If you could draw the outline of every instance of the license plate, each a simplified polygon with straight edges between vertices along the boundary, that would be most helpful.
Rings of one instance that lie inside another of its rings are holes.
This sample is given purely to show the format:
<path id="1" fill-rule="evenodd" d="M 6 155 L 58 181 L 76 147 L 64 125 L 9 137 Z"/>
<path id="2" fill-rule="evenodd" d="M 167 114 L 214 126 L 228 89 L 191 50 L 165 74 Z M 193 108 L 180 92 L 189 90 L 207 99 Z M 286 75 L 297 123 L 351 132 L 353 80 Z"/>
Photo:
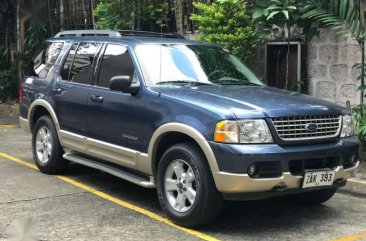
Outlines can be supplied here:
<path id="1" fill-rule="evenodd" d="M 306 171 L 304 175 L 304 178 L 302 188 L 316 187 L 321 186 L 328 186 L 332 185 L 335 177 L 335 171 Z"/>

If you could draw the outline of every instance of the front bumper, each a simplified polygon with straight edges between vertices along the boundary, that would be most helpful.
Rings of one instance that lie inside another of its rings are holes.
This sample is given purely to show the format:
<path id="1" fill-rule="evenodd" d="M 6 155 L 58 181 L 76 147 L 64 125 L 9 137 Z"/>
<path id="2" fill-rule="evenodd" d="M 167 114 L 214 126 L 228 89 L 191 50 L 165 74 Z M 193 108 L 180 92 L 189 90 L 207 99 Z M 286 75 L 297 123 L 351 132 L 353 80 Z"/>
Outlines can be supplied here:
<path id="1" fill-rule="evenodd" d="M 288 172 L 284 172 L 282 176 L 277 178 L 273 178 L 253 179 L 246 174 L 237 174 L 222 172 L 217 172 L 213 174 L 217 189 L 221 192 L 226 193 L 241 193 L 264 192 L 272 192 L 283 191 L 289 189 L 299 189 L 301 186 L 303 180 L 303 176 L 294 176 Z M 348 169 L 344 169 L 339 166 L 336 170 L 335 182 L 340 182 L 349 178 L 355 176 L 356 172 L 359 162 L 353 167 Z"/>
<path id="2" fill-rule="evenodd" d="M 214 143 L 210 143 L 221 171 L 217 172 L 213 172 L 214 181 L 218 190 L 223 193 L 245 193 L 272 192 L 301 189 L 303 178 L 303 174 L 295 174 L 290 172 L 290 161 L 297 160 L 310 161 L 317 158 L 333 157 L 337 157 L 341 158 L 348 154 L 359 154 L 360 143 L 357 137 L 352 137 L 348 138 L 343 138 L 334 143 L 326 143 L 313 145 L 293 146 L 282 147 L 275 144 L 249 145 L 231 145 Z M 265 178 L 252 178 L 246 173 L 248 166 L 252 163 L 266 162 L 267 161 L 275 161 L 279 162 L 283 174 L 277 177 Z M 345 182 L 346 179 L 355 176 L 355 170 L 360 162 L 358 162 L 351 167 L 343 168 L 343 163 L 341 162 L 332 169 L 336 172 L 335 179 L 335 183 Z"/>

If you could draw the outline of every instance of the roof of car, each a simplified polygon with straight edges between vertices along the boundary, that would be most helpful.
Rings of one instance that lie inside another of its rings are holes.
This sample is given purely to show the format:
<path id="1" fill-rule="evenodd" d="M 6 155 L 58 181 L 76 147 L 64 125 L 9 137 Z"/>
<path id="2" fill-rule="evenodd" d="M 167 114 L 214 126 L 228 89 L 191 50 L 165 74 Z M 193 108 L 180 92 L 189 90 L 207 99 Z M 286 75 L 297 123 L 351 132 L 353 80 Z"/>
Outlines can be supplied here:
<path id="1" fill-rule="evenodd" d="M 212 45 L 212 44 L 185 39 L 182 35 L 180 35 L 173 33 L 159 33 L 142 31 L 122 30 L 118 31 L 108 30 L 70 30 L 66 31 L 60 32 L 53 37 L 48 40 L 61 40 L 73 42 L 76 41 L 85 41 L 106 42 L 123 43 L 127 45 L 132 46 L 142 44 L 174 44 L 197 45 Z"/>

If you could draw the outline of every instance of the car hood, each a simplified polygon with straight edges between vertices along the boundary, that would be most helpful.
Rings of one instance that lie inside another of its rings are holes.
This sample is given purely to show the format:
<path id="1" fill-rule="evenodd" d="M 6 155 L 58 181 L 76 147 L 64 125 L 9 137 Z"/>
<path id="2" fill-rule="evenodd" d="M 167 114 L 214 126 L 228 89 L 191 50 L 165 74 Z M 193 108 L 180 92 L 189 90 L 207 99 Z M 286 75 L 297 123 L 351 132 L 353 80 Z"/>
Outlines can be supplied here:
<path id="1" fill-rule="evenodd" d="M 160 87 L 159 90 L 162 95 L 167 95 L 177 99 L 190 102 L 196 105 L 200 105 L 205 107 L 209 106 L 213 107 L 216 111 L 221 108 L 225 108 L 225 111 L 229 110 L 238 118 L 257 118 L 261 116 L 266 117 L 292 116 L 297 115 L 315 115 L 342 114 L 348 112 L 345 108 L 327 101 L 315 98 L 311 96 L 285 90 L 264 86 L 243 86 L 225 85 L 223 86 L 206 86 L 190 87 L 186 86 L 180 87 Z"/>

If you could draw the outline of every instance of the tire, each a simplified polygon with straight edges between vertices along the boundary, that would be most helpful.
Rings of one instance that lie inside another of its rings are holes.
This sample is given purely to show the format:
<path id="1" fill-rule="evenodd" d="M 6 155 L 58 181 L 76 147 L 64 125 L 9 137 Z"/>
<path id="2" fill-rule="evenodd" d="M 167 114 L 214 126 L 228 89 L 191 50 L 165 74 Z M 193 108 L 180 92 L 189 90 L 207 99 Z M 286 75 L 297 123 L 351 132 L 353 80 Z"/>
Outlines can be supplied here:
<path id="1" fill-rule="evenodd" d="M 35 163 L 41 172 L 48 174 L 52 174 L 59 173 L 65 170 L 68 166 L 68 162 L 62 158 L 63 153 L 63 149 L 60 144 L 55 126 L 52 120 L 49 116 L 45 115 L 40 117 L 37 121 L 33 129 L 32 136 L 32 144 L 33 158 Z"/>
<path id="2" fill-rule="evenodd" d="M 222 194 L 217 191 L 207 160 L 199 148 L 190 143 L 180 143 L 169 148 L 163 155 L 159 163 L 157 173 L 157 191 L 160 204 L 164 212 L 171 220 L 177 224 L 188 227 L 195 227 L 210 223 L 220 214 L 223 203 L 223 199 Z M 179 175 L 181 179 L 179 182 Z"/>
<path id="3" fill-rule="evenodd" d="M 313 191 L 303 193 L 295 194 L 290 195 L 286 196 L 287 200 L 291 202 L 291 203 L 298 204 L 306 206 L 314 206 L 319 205 L 327 201 L 331 198 L 332 198 L 335 193 L 337 190 L 336 188 L 333 188 L 329 189 L 324 189 Z"/>

